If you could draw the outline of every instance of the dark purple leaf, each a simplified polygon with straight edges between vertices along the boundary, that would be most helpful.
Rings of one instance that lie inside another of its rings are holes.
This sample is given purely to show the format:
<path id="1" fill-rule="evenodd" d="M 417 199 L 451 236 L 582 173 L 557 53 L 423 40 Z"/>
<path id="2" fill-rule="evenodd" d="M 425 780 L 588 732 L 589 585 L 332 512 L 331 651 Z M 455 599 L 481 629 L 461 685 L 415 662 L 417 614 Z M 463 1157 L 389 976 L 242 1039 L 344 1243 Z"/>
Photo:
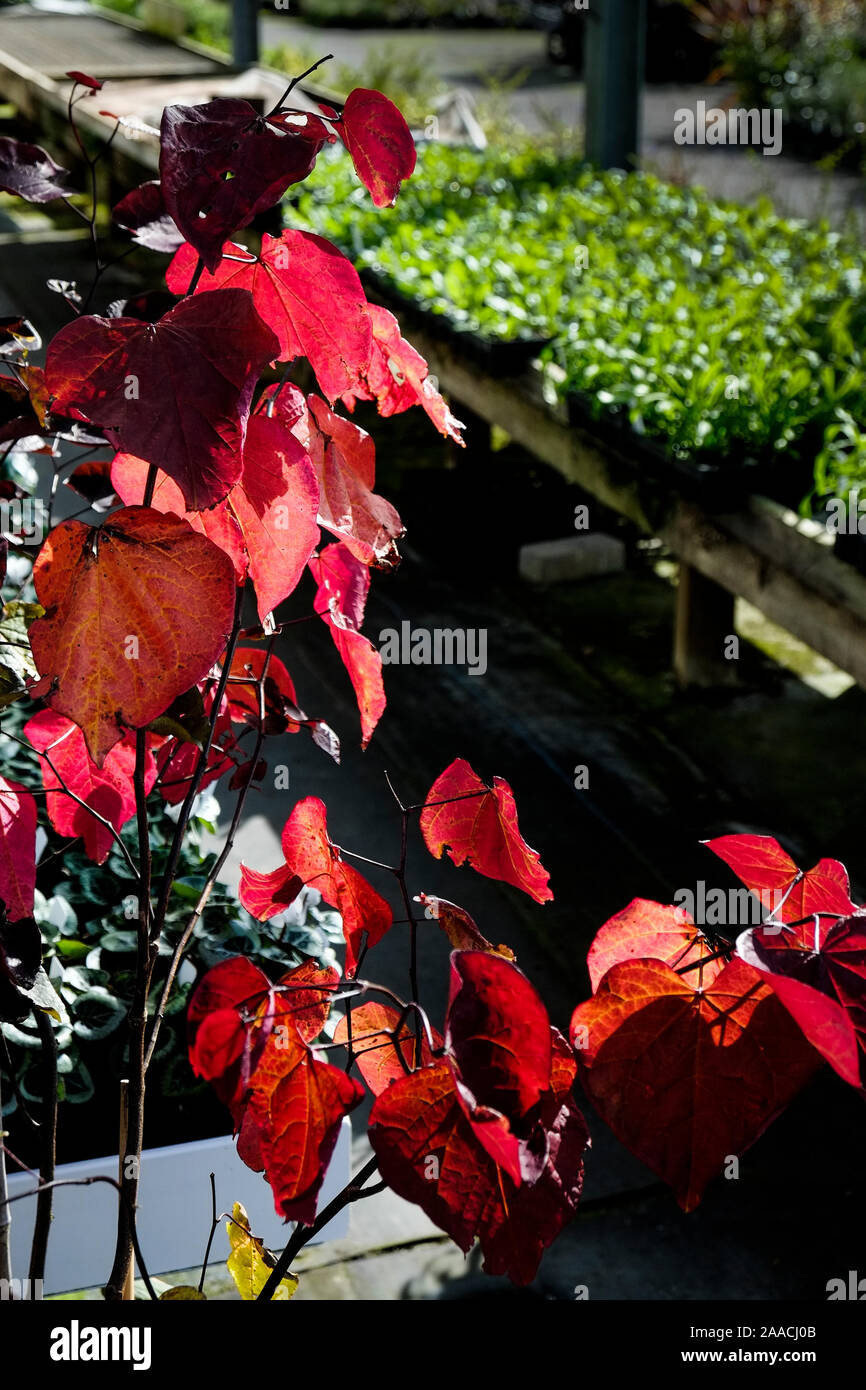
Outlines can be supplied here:
<path id="1" fill-rule="evenodd" d="M 160 182 L 154 179 L 130 191 L 112 210 L 112 218 L 118 225 L 131 232 L 135 241 L 148 248 L 159 252 L 172 253 L 183 244 L 184 239 L 166 208 Z"/>
<path id="2" fill-rule="evenodd" d="M 268 118 L 258 115 L 249 102 L 236 98 L 220 98 L 197 106 L 172 105 L 164 109 L 161 127 L 160 176 L 165 207 L 179 229 L 203 258 L 206 268 L 213 273 L 219 263 L 223 244 L 237 229 L 248 224 L 257 213 L 273 206 L 289 186 L 307 177 L 323 144 L 335 138 L 318 116 L 280 115 Z"/>
<path id="3" fill-rule="evenodd" d="M 19 196 L 30 202 L 43 203 L 59 197 L 67 197 L 71 191 L 63 182 L 69 172 L 56 164 L 46 151 L 39 147 L 7 136 L 0 136 L 0 190 Z"/>

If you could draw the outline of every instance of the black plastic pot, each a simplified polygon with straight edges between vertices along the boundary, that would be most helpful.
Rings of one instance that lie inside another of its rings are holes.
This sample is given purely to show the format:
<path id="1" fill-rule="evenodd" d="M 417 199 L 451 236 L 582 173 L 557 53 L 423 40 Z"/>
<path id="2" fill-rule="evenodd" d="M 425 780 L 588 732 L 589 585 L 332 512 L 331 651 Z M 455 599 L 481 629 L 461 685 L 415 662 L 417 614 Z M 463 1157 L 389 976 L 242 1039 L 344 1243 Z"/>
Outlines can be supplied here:
<path id="1" fill-rule="evenodd" d="M 608 410 L 599 415 L 591 409 L 588 397 L 578 392 L 568 392 L 566 398 L 569 424 L 591 435 L 633 463 L 635 470 L 650 479 L 670 488 L 686 499 L 698 503 L 707 511 L 719 512 L 737 509 L 749 493 L 761 490 L 761 465 L 744 453 L 725 457 L 706 453 L 682 459 L 667 448 L 661 440 L 640 434 L 633 429 L 624 411 Z"/>

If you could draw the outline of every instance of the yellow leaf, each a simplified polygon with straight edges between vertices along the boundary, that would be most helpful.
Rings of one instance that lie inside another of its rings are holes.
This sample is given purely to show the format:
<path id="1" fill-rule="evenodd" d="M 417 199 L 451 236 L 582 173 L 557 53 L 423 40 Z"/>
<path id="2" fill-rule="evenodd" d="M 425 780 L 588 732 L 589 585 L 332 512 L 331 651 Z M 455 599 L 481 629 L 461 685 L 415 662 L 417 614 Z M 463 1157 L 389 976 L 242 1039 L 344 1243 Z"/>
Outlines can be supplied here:
<path id="1" fill-rule="evenodd" d="M 233 1209 L 233 1219 L 226 1224 L 232 1251 L 226 1263 L 243 1301 L 254 1301 L 263 1288 L 271 1272 L 274 1262 L 260 1240 L 251 1234 L 248 1216 L 242 1204 L 235 1203 Z M 298 1287 L 298 1278 L 290 1273 L 282 1280 L 273 1296 L 273 1301 L 286 1301 L 292 1297 Z"/>
<path id="2" fill-rule="evenodd" d="M 207 1301 L 205 1294 L 193 1286 L 181 1285 L 177 1285 L 165 1290 L 160 1296 L 160 1301 L 186 1300 L 193 1301 Z"/>

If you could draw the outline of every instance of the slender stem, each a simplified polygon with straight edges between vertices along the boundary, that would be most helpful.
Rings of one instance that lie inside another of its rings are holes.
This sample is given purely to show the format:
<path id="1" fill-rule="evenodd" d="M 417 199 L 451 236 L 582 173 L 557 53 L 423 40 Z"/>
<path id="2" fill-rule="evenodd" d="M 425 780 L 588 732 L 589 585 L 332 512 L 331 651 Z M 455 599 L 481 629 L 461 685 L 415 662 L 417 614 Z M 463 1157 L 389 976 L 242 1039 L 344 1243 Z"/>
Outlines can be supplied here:
<path id="1" fill-rule="evenodd" d="M 150 909 L 151 859 L 146 783 L 146 765 L 148 756 L 147 729 L 137 729 L 136 734 L 136 758 L 133 778 L 139 843 L 139 876 L 138 911 L 142 945 L 147 945 L 150 933 Z"/>
<path id="2" fill-rule="evenodd" d="M 24 1192 L 18 1193 L 13 1197 L 0 1198 L 0 1212 L 7 1210 L 13 1202 L 39 1195 L 42 1188 L 47 1186 L 52 1190 L 62 1187 L 88 1186 L 101 1182 L 109 1183 L 119 1194 L 122 1201 L 126 1202 L 126 1195 L 120 1182 L 116 1179 L 103 1175 L 99 1175 L 76 1179 L 55 1179 L 49 1184 L 41 1184 L 35 1188 Z M 141 1250 L 137 1234 L 134 1208 L 129 1207 L 128 1212 L 132 1236 L 132 1242 L 137 1264 L 150 1298 L 158 1302 L 158 1296 L 153 1287 Z M 2 1147 L 0 1144 L 0 1162 L 3 1158 Z"/>
<path id="3" fill-rule="evenodd" d="M 294 89 L 304 78 L 310 75 L 325 62 L 333 59 L 334 54 L 328 54 L 316 62 L 304 72 L 292 80 L 274 107 L 267 114 L 266 119 L 274 115 L 281 108 L 283 104 Z"/>
<path id="4" fill-rule="evenodd" d="M 215 1175 L 212 1171 L 209 1176 L 210 1178 L 212 1209 L 212 1223 L 206 1246 L 198 1288 L 199 1293 L 203 1292 L 204 1284 L 212 1245 L 220 1218 L 217 1213 Z"/>
<path id="5" fill-rule="evenodd" d="M 148 738 L 146 728 L 136 730 L 136 749 L 134 785 L 139 848 L 138 943 L 135 986 L 129 1016 L 129 1061 L 130 1069 L 125 1149 L 122 1155 L 121 1190 L 125 1198 L 119 1207 L 117 1237 L 114 1262 L 105 1297 L 122 1301 L 133 1255 L 134 1211 L 137 1198 L 144 1132 L 145 1076 L 145 1039 L 147 1023 L 147 1005 L 153 970 L 158 952 L 158 933 L 155 938 L 151 921 L 151 858 L 145 777 Z M 148 477 L 156 473 L 152 465 Z"/>
<path id="6" fill-rule="evenodd" d="M 727 947 L 714 953 L 703 956 L 702 958 L 682 967 L 677 968 L 675 972 L 680 976 L 695 970 L 700 970 L 708 964 L 721 959 L 729 959 L 731 952 L 731 946 L 730 943 Z"/>
<path id="7" fill-rule="evenodd" d="M 74 107 L 81 98 L 81 93 L 77 97 L 73 86 L 67 104 L 68 120 L 75 139 L 90 174 L 90 190 L 91 206 L 89 216 L 85 215 L 84 219 L 88 224 L 95 268 L 94 277 L 87 295 L 79 312 L 86 314 L 96 288 L 106 268 L 101 259 L 99 249 L 99 241 L 96 227 L 98 210 L 97 178 L 96 171 L 98 158 L 91 157 L 87 151 L 74 117 Z M 117 131 L 117 125 L 111 137 L 112 141 Z M 67 201 L 67 206 L 74 206 Z"/>
<path id="8" fill-rule="evenodd" d="M 8 1288 L 12 1277 L 10 1236 L 11 1228 L 11 1215 L 8 1194 L 5 1147 L 2 1141 L 5 1136 L 2 1117 L 2 1087 L 0 1087 L 0 1280 L 6 1280 L 4 1287 Z"/>
<path id="9" fill-rule="evenodd" d="M 43 1112 L 40 1128 L 40 1189 L 38 1194 L 29 1272 L 30 1281 L 44 1279 L 47 1249 L 52 1217 L 53 1190 L 43 1185 L 52 1183 L 55 1175 L 56 1144 L 58 1104 L 57 1089 L 57 1043 L 51 1019 L 46 1011 L 34 1006 L 33 1013 L 42 1048 L 42 1102 Z"/>
<path id="10" fill-rule="evenodd" d="M 113 1265 L 104 1293 L 107 1301 L 122 1301 L 130 1264 L 135 1246 L 134 1235 L 134 1214 L 138 1191 L 141 1153 L 143 1146 L 145 1088 L 144 1047 L 147 1016 L 147 1001 L 153 969 L 158 949 L 157 944 L 148 939 L 146 929 L 143 934 L 139 918 L 139 956 L 132 1002 L 129 1015 L 129 1068 L 128 1115 L 126 1149 L 123 1159 L 123 1177 L 119 1184 L 122 1201 L 119 1209 L 117 1235 Z"/>
<path id="11" fill-rule="evenodd" d="M 406 882 L 406 868 L 408 848 L 408 827 L 410 812 L 408 808 L 403 808 L 401 815 L 401 846 L 399 872 L 397 876 L 409 924 L 409 976 L 411 1000 L 417 1007 L 419 998 L 418 976 L 417 969 L 417 922 L 413 911 L 412 902 Z M 415 1049 L 413 1064 L 417 1066 L 421 1056 L 421 1023 L 419 1014 L 416 1010 L 415 1021 Z"/>
<path id="12" fill-rule="evenodd" d="M 399 866 L 392 866 L 346 849 L 340 846 L 339 851 L 341 856 L 347 855 L 351 858 L 396 875 L 400 872 Z"/>
<path id="13" fill-rule="evenodd" d="M 252 784 L 264 739 L 265 701 L 264 691 L 275 638 L 273 634 L 268 643 L 258 684 L 259 718 L 256 743 L 251 756 L 247 778 L 238 795 L 231 823 L 221 852 L 212 866 L 192 914 L 174 950 L 157 1012 L 154 1018 L 145 1059 L 145 1069 L 149 1066 L 182 956 L 212 892 L 215 882 L 231 851 L 249 790 Z M 220 707 L 217 699 L 215 708 Z"/>
<path id="14" fill-rule="evenodd" d="M 271 1301 L 277 1288 L 290 1269 L 291 1263 L 302 1248 L 347 1205 L 366 1196 L 375 1195 L 373 1190 L 363 1191 L 363 1185 L 378 1169 L 378 1160 L 374 1157 L 367 1162 L 357 1175 L 332 1201 L 318 1216 L 312 1226 L 297 1226 L 289 1242 L 278 1259 L 256 1301 Z"/>
<path id="15" fill-rule="evenodd" d="M 418 803 L 404 808 L 407 812 L 423 811 L 424 810 L 461 801 L 465 799 L 471 799 L 488 795 L 492 789 L 486 787 L 481 791 L 467 793 L 431 802 Z"/>
<path id="16" fill-rule="evenodd" d="M 198 260 L 187 290 L 185 295 L 190 296 L 194 294 L 204 269 L 204 260 L 200 254 Z"/>
<path id="17" fill-rule="evenodd" d="M 774 918 L 776 914 L 780 911 L 787 901 L 794 889 L 802 880 L 804 876 L 804 871 L 800 869 L 795 876 L 784 893 L 781 899 L 773 908 L 769 915 L 770 919 Z"/>
<path id="18" fill-rule="evenodd" d="M 151 463 L 149 466 L 142 501 L 142 506 L 150 508 L 152 504 L 158 472 L 158 467 Z"/>
<path id="19" fill-rule="evenodd" d="M 154 930 L 161 930 L 184 837 L 198 790 L 206 769 L 215 733 L 216 724 L 241 626 L 240 617 L 243 598 L 243 589 L 239 587 L 236 597 L 234 621 L 211 711 L 209 733 L 201 751 L 177 821 L 163 877 L 154 920 Z"/>

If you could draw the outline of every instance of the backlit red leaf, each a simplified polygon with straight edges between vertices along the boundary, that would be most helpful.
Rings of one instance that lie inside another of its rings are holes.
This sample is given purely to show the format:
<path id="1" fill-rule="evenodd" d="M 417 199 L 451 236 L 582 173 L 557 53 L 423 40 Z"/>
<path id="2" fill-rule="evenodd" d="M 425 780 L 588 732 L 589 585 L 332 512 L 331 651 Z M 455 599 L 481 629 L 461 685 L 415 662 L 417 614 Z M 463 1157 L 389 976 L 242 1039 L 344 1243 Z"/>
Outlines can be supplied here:
<path id="1" fill-rule="evenodd" d="M 224 648 L 233 621 L 235 582 L 231 563 L 225 554 L 178 517 L 135 506 L 115 513 L 98 529 L 73 520 L 61 523 L 48 536 L 33 567 L 34 584 L 45 615 L 30 626 L 29 635 L 37 670 L 56 684 L 47 702 L 82 728 L 91 757 L 101 767 L 109 750 L 121 739 L 125 726 L 136 728 L 146 725 L 206 674 Z"/>
<path id="2" fill-rule="evenodd" d="M 445 933 L 454 949 L 488 951 L 510 960 L 516 960 L 515 953 L 503 944 L 495 945 L 486 940 L 469 914 L 462 908 L 443 899 L 421 893 L 416 900 L 424 906 L 426 918 L 437 922 Z"/>
<path id="3" fill-rule="evenodd" d="M 694 963 L 712 954 L 713 949 L 682 908 L 635 898 L 629 906 L 609 919 L 596 934 L 586 958 L 593 992 L 597 989 L 602 978 L 612 966 L 626 960 L 648 958 L 662 960 L 674 969 Z M 706 963 L 699 975 L 703 983 L 708 986 L 724 967 L 722 959 Z M 691 978 L 698 980 L 699 972 L 695 971 Z"/>
<path id="4" fill-rule="evenodd" d="M 230 1108 L 237 1124 L 239 1114 L 238 1107 L 247 1089 L 257 1046 L 260 1051 L 274 1023 L 276 995 L 267 976 L 245 956 L 231 956 L 221 961 L 204 975 L 192 995 L 187 1012 L 187 1024 L 190 1064 L 196 1074 L 212 1082 L 219 1097 Z M 258 1016 L 256 1029 L 243 1023 L 247 1014 L 251 1019 Z"/>
<path id="5" fill-rule="evenodd" d="M 517 1183 L 522 1177 L 535 1177 L 546 1160 L 546 1150 L 534 1143 L 537 1115 L 534 1111 L 549 1086 L 552 1059 L 550 1026 L 546 1008 L 528 979 L 511 963 L 485 952 L 455 951 L 451 958 L 450 997 L 445 1042 L 457 1086 L 458 1097 L 481 1144 Z"/>
<path id="6" fill-rule="evenodd" d="M 680 976 L 661 960 L 625 960 L 608 970 L 593 997 L 576 1009 L 570 1025 L 583 1087 L 596 1109 L 622 1143 L 673 1189 L 679 1205 L 688 1212 L 697 1206 L 708 1183 L 721 1172 L 729 1156 L 743 1154 L 813 1073 L 820 1060 L 757 971 L 734 958 L 704 990 L 697 991 L 696 971 Z"/>
<path id="7" fill-rule="evenodd" d="M 726 862 L 753 893 L 761 899 L 767 911 L 778 905 L 777 919 L 786 922 L 796 921 L 812 912 L 825 911 L 846 915 L 856 910 L 849 896 L 849 882 L 846 870 L 837 860 L 823 859 L 804 874 L 773 837 L 749 835 L 730 835 L 703 842 L 716 854 Z"/>
<path id="8" fill-rule="evenodd" d="M 297 438 L 277 419 L 259 411 L 248 420 L 241 475 L 223 502 L 206 512 L 185 511 L 182 491 L 162 471 L 158 475 L 152 505 L 159 511 L 175 511 L 231 556 L 239 583 L 248 571 L 255 585 L 259 615 L 262 619 L 293 591 L 320 537 L 316 519 L 319 491 L 313 468 Z M 112 466 L 112 479 L 120 497 L 129 503 L 143 499 L 148 465 L 130 455 L 118 454 Z"/>
<path id="9" fill-rule="evenodd" d="M 399 561 L 395 543 L 404 533 L 405 529 L 396 511 L 386 499 L 374 493 L 375 452 L 372 437 L 351 422 L 331 411 L 322 399 L 312 395 L 307 398 L 308 413 L 295 424 L 294 431 L 309 454 L 320 484 L 319 522 L 342 540 L 362 564 L 392 569 Z"/>
<path id="10" fill-rule="evenodd" d="M 151 505 L 155 511 L 179 515 L 195 530 L 204 535 L 228 555 L 234 567 L 237 582 L 242 584 L 247 572 L 247 557 L 239 526 L 225 499 L 207 511 L 187 511 L 181 488 L 163 470 L 158 470 Z M 111 482 L 122 502 L 127 506 L 140 505 L 143 501 L 149 468 L 145 461 L 130 454 L 117 453 L 111 464 Z"/>
<path id="11" fill-rule="evenodd" d="M 247 911 L 258 920 L 265 921 L 285 910 L 296 899 L 305 882 L 286 864 L 269 873 L 263 873 L 241 865 L 240 899 Z"/>
<path id="12" fill-rule="evenodd" d="M 317 888 L 325 900 L 341 913 L 347 948 L 346 975 L 352 975 L 364 932 L 368 932 L 368 945 L 374 946 L 391 926 L 392 914 L 388 905 L 358 871 L 341 859 L 339 849 L 328 837 L 325 805 L 317 798 L 309 797 L 297 803 L 283 828 L 282 845 L 285 863 L 270 874 L 258 873 L 241 864 L 240 902 L 259 920 L 266 920 L 281 911 L 292 899 L 286 896 L 298 880 L 295 894 L 303 883 Z"/>
<path id="13" fill-rule="evenodd" d="M 559 1035 L 554 1036 L 554 1059 L 550 1076 L 549 1109 L 553 1113 L 546 1132 L 547 1161 L 537 1182 L 516 1184 L 494 1161 L 480 1144 L 457 1099 L 453 1075 L 447 1061 L 439 1061 L 393 1083 L 376 1100 L 370 1119 L 370 1139 L 384 1179 L 398 1194 L 415 1203 L 466 1252 L 477 1237 L 480 1241 L 486 1273 L 507 1275 L 517 1284 L 528 1284 L 534 1278 L 541 1255 L 575 1213 L 582 1186 L 584 1153 L 589 1141 L 585 1123 L 570 1094 L 575 1065 Z"/>
<path id="14" fill-rule="evenodd" d="M 360 1004 L 351 1011 L 351 1047 L 362 1075 L 371 1092 L 377 1096 L 393 1082 L 405 1076 L 415 1066 L 416 1040 L 413 1018 L 404 1019 L 398 1030 L 401 1015 L 393 1006 L 372 1002 Z M 347 1017 L 339 1018 L 334 1034 L 334 1041 L 349 1044 L 349 1027 Z M 422 1028 L 419 1065 L 426 1066 L 434 1061 L 426 1035 Z M 440 1050 L 444 1040 L 432 1029 L 433 1045 Z M 404 1060 L 400 1061 L 398 1046 Z"/>
<path id="15" fill-rule="evenodd" d="M 153 325 L 133 318 L 80 317 L 60 330 L 49 346 L 45 376 L 57 411 L 69 411 L 102 427 L 115 448 L 157 465 L 177 483 L 190 510 L 212 507 L 223 499 L 241 473 L 241 454 L 253 389 L 262 369 L 278 352 L 277 340 L 257 314 L 247 291 L 226 289 L 183 300 Z"/>
<path id="16" fill-rule="evenodd" d="M 284 974 L 278 982 L 277 988 L 281 995 L 281 1009 L 287 1020 L 291 1021 L 303 1041 L 309 1043 L 315 1040 L 322 1031 L 329 1017 L 332 996 L 339 984 L 339 973 L 331 967 L 322 967 L 312 958 Z"/>
<path id="17" fill-rule="evenodd" d="M 32 917 L 36 874 L 35 843 L 37 815 L 35 798 L 21 784 L 0 776 L 0 896 L 11 921 Z"/>
<path id="18" fill-rule="evenodd" d="M 319 556 L 310 561 L 310 568 L 318 585 L 314 606 L 315 610 L 327 625 L 353 686 L 361 719 L 362 747 L 366 747 L 386 706 L 380 653 L 369 640 L 357 630 L 356 623 L 362 619 L 369 585 L 369 573 L 344 544 L 333 544 L 326 547 Z"/>
<path id="19" fill-rule="evenodd" d="M 337 972 L 309 960 L 285 973 L 275 984 L 246 957 L 234 956 L 221 961 L 204 976 L 191 997 L 187 1018 L 190 1063 L 196 1073 L 213 1083 L 219 1096 L 229 1106 L 239 1126 L 245 1096 L 266 1042 L 278 1025 L 277 1043 L 281 1046 L 287 1033 L 306 1042 L 315 1039 L 327 1020 L 331 996 L 340 980 Z"/>
<path id="20" fill-rule="evenodd" d="M 521 889 L 541 904 L 553 897 L 548 885 L 548 875 L 535 852 L 523 840 L 519 831 L 516 808 L 511 787 L 498 776 L 488 788 L 464 759 L 456 759 L 434 783 L 427 795 L 425 809 L 421 812 L 420 825 L 427 848 L 438 859 L 446 849 L 457 867 L 466 862 L 486 876 L 505 881 Z"/>
<path id="21" fill-rule="evenodd" d="M 135 815 L 134 771 L 136 754 L 134 737 L 127 735 L 112 747 L 99 768 L 89 755 L 82 730 L 65 717 L 50 710 L 43 710 L 34 715 L 25 726 L 24 733 L 35 749 L 48 755 L 40 759 L 43 784 L 47 792 L 46 807 L 53 827 L 60 835 L 83 838 L 85 853 L 97 863 L 104 863 L 114 841 L 112 833 L 87 811 L 88 805 L 118 830 Z M 157 771 L 152 755 L 148 753 L 145 760 L 145 791 L 149 793 L 154 783 Z M 62 790 L 63 784 L 87 805 L 82 807 Z"/>
<path id="22" fill-rule="evenodd" d="M 408 125 L 397 107 L 379 91 L 357 88 L 350 92 L 342 110 L 342 119 L 335 123 L 335 128 L 350 154 L 358 176 L 370 193 L 376 207 L 386 207 L 396 201 L 402 181 L 410 177 L 416 165 L 416 149 Z"/>
<path id="23" fill-rule="evenodd" d="M 737 954 L 758 971 L 800 1027 L 805 1036 L 847 1083 L 866 1089 L 866 914 L 846 917 L 810 919 L 795 926 L 759 928 L 744 932 L 737 940 Z"/>
<path id="24" fill-rule="evenodd" d="M 227 687 L 227 694 L 232 721 L 258 726 L 259 721 L 259 704 L 257 684 L 263 674 L 266 655 L 264 648 L 240 643 L 235 650 L 231 664 L 231 679 Z M 269 715 L 273 717 L 282 714 L 286 732 L 299 733 L 299 724 L 287 720 L 286 707 L 296 707 L 295 689 L 289 672 L 279 657 L 271 653 L 268 663 L 265 696 L 266 722 Z"/>
<path id="25" fill-rule="evenodd" d="M 315 1218 L 318 1196 L 337 1138 L 342 1120 L 365 1095 L 359 1083 L 329 1063 L 317 1061 L 298 1033 L 272 1034 L 257 1064 L 244 1118 L 244 1131 L 255 1129 L 256 1149 L 273 1192 L 276 1211 L 285 1219 L 311 1225 Z M 250 1150 L 239 1146 L 242 1158 Z"/>
<path id="26" fill-rule="evenodd" d="M 358 379 L 349 392 L 344 393 L 343 400 L 351 412 L 356 398 L 376 401 L 380 415 L 386 417 L 401 413 L 415 405 L 420 405 L 440 432 L 462 446 L 464 442 L 460 434 L 463 424 L 454 417 L 430 375 L 427 363 L 418 351 L 402 337 L 397 319 L 381 306 L 368 305 L 373 334 L 372 349 L 368 365 L 359 374 Z"/>
<path id="27" fill-rule="evenodd" d="M 259 616 L 262 620 L 293 592 L 320 537 L 316 519 L 319 500 L 319 487 L 312 464 L 295 436 L 286 429 L 280 419 L 259 410 L 250 418 L 244 447 L 242 473 L 228 497 L 228 507 L 240 527 L 249 560 L 249 572 L 255 586 Z"/>
<path id="28" fill-rule="evenodd" d="M 155 754 L 159 775 L 158 791 L 168 805 L 176 805 L 184 801 L 197 768 L 201 752 L 199 744 L 175 736 L 166 738 Z M 228 701 L 223 699 L 214 727 L 214 734 L 205 769 L 199 781 L 199 789 L 203 790 L 235 767 L 235 761 L 228 755 L 235 742 L 232 730 Z M 209 717 L 213 704 L 213 691 L 206 688 L 203 698 L 205 716 Z"/>
<path id="29" fill-rule="evenodd" d="M 244 247 L 228 242 L 213 274 L 202 274 L 195 293 L 223 286 L 248 290 L 261 317 L 278 337 L 280 361 L 302 356 L 308 358 L 323 393 L 332 402 L 349 388 L 370 359 L 372 333 L 366 298 L 355 267 L 330 241 L 311 233 L 286 228 L 278 239 L 264 233 L 260 255 L 256 258 Z M 177 294 L 186 294 L 198 262 L 195 250 L 187 244 L 177 252 L 166 274 L 167 287 Z"/>

